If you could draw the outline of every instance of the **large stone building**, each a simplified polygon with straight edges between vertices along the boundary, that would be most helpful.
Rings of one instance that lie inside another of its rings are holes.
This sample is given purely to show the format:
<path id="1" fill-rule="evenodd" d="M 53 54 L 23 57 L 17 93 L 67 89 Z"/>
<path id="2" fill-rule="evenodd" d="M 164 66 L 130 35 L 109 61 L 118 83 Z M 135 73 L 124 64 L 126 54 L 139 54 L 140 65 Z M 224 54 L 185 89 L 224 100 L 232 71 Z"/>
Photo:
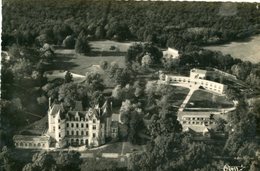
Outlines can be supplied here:
<path id="1" fill-rule="evenodd" d="M 50 104 L 48 112 L 48 124 L 47 128 L 48 130 L 46 134 L 40 136 L 28 135 L 15 135 L 13 138 L 16 148 L 29 148 L 33 149 L 38 148 L 44 149 L 53 148 L 62 148 L 68 146 L 81 146 L 94 147 L 99 146 L 105 143 L 107 138 L 111 138 L 114 139 L 118 137 L 118 126 L 119 117 L 117 117 L 117 114 L 113 114 L 112 109 L 112 103 L 106 102 L 101 106 L 97 105 L 93 108 L 89 108 L 84 110 L 81 102 L 77 102 L 74 108 L 66 111 L 62 103 L 58 104 Z"/>
<path id="2" fill-rule="evenodd" d="M 115 130 L 111 135 L 111 126 L 114 128 L 116 124 L 113 123 L 111 118 L 112 114 L 111 109 L 112 111 L 112 105 L 105 102 L 103 106 L 96 105 L 94 108 L 90 108 L 86 110 L 83 110 L 81 103 L 77 102 L 74 109 L 66 112 L 64 109 L 62 104 L 54 104 L 49 108 L 48 115 L 48 133 L 55 143 L 55 147 L 60 148 L 69 145 L 80 146 L 78 145 L 94 146 L 98 146 L 105 143 L 106 138 L 111 137 L 115 137 L 118 135 L 114 135 Z"/>

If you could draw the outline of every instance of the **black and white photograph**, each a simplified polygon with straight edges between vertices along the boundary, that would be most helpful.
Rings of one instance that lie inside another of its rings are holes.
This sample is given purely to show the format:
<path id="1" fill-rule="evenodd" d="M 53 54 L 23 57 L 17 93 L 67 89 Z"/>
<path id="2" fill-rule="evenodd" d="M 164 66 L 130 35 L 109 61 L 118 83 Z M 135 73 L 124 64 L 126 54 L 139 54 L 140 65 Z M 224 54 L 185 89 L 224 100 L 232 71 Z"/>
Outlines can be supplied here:
<path id="1" fill-rule="evenodd" d="M 256 0 L 241 1 L 229 0 L 204 1 L 124 0 L 1 0 L 1 68 L 0 135 L 0 171 L 260 171 L 260 1 Z"/>

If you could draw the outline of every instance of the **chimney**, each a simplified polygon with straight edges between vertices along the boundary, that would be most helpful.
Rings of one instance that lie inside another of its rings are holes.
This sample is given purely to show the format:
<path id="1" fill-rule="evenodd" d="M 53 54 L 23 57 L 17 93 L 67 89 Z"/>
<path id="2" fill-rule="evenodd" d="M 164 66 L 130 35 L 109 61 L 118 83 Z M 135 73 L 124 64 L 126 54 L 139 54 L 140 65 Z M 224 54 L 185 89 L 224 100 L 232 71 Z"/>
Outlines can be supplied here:
<path id="1" fill-rule="evenodd" d="M 49 110 L 51 107 L 51 97 L 49 97 Z"/>

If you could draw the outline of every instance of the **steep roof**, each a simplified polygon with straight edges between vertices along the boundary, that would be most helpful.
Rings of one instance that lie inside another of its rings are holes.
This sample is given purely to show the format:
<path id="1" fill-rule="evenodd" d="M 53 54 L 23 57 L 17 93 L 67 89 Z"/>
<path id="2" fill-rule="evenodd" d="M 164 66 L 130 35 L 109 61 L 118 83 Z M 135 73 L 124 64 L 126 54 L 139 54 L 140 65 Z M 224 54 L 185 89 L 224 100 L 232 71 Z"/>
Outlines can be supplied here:
<path id="1" fill-rule="evenodd" d="M 62 104 L 53 104 L 52 108 L 51 106 L 50 114 L 52 115 L 56 115 L 59 111 L 64 112 L 65 110 Z"/>

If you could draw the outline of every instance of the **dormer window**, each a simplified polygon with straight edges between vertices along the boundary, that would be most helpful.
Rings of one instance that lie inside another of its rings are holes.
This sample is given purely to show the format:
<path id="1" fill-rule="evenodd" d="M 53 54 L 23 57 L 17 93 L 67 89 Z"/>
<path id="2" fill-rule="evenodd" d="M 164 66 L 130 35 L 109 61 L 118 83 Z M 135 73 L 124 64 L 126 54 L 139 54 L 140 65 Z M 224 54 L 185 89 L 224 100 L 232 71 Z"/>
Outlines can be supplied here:
<path id="1" fill-rule="evenodd" d="M 76 117 L 75 120 L 78 121 L 78 117 Z"/>
<path id="2" fill-rule="evenodd" d="M 93 123 L 96 123 L 96 119 L 93 119 Z"/>

